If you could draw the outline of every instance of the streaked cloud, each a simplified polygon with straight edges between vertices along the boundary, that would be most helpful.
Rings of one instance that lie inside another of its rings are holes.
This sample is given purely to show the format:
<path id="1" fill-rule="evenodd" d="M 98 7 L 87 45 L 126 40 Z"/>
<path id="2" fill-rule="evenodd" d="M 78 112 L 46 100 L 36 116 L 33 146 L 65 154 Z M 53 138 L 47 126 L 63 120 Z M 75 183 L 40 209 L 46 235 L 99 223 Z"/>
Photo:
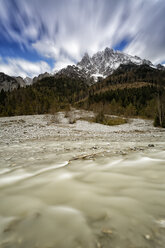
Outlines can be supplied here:
<path id="1" fill-rule="evenodd" d="M 50 58 L 54 60 L 54 66 L 51 67 L 51 70 L 58 69 L 68 64 L 73 64 L 80 60 L 84 53 L 87 52 L 91 55 L 97 51 L 102 50 L 106 47 L 117 48 L 130 54 L 139 56 L 150 60 L 154 63 L 160 63 L 165 60 L 165 23 L 164 19 L 165 7 L 165 0 L 72 0 L 30 0 L 26 1 L 20 0 L 0 0 L 0 24 L 1 40 L 6 41 L 12 49 L 13 42 L 19 44 L 21 50 L 33 51 L 37 52 L 42 58 Z"/>
<path id="2" fill-rule="evenodd" d="M 24 78 L 27 76 L 33 78 L 33 77 L 45 72 L 45 71 L 50 72 L 51 70 L 50 66 L 44 61 L 34 62 L 30 62 L 26 60 L 22 59 L 6 58 L 4 61 L 1 57 L 0 62 L 0 70 L 8 75 L 14 76 L 18 76 L 18 75 Z"/>

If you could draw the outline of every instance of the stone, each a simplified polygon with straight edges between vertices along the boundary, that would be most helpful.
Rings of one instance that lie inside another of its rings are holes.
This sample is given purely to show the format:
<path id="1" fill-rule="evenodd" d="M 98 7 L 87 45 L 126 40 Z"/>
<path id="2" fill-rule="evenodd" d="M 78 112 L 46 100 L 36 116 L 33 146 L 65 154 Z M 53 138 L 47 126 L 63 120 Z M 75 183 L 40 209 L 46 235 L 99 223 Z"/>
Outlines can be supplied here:
<path id="1" fill-rule="evenodd" d="M 148 144 L 148 147 L 154 147 L 154 144 Z"/>

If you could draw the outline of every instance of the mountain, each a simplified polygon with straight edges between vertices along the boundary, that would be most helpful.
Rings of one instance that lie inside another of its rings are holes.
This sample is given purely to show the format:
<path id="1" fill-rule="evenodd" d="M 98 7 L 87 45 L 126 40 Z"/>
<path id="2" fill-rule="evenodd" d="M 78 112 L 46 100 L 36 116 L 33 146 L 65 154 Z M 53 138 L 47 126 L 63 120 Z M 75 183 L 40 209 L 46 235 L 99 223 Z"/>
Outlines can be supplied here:
<path id="1" fill-rule="evenodd" d="M 31 83 L 32 84 L 36 83 L 38 81 L 43 79 L 44 78 L 51 77 L 52 75 L 50 73 L 46 72 L 42 74 L 40 74 L 36 77 L 34 77 Z"/>
<path id="2" fill-rule="evenodd" d="M 26 87 L 26 84 L 23 78 L 19 76 L 20 77 L 14 77 L 12 78 L 16 79 L 17 83 L 18 83 L 18 87 L 16 88 L 21 87 Z"/>
<path id="3" fill-rule="evenodd" d="M 43 79 L 49 77 L 60 78 L 64 77 L 70 79 L 74 79 L 83 81 L 87 85 L 91 85 L 97 82 L 99 82 L 106 78 L 107 76 L 112 75 L 114 71 L 120 67 L 120 65 L 134 64 L 137 65 L 148 65 L 149 67 L 157 69 L 161 71 L 165 71 L 165 67 L 161 65 L 154 66 L 150 61 L 136 56 L 132 56 L 125 53 L 119 51 L 115 51 L 107 47 L 105 50 L 97 52 L 91 58 L 86 52 L 82 59 L 75 65 L 70 65 L 64 68 L 57 72 L 53 75 L 46 72 L 32 79 L 27 76 L 24 80 L 20 77 L 10 77 L 2 73 L 1 72 L 0 79 L 0 92 L 2 88 L 6 91 L 11 91 L 16 88 L 21 87 L 25 87 L 28 85 L 34 84 Z"/>
<path id="4" fill-rule="evenodd" d="M 26 85 L 31 85 L 33 81 L 33 79 L 29 77 L 25 77 L 27 78 L 24 78 L 24 83 L 25 81 Z"/>
<path id="5" fill-rule="evenodd" d="M 2 89 L 5 91 L 11 91 L 18 88 L 19 87 L 24 87 L 26 86 L 24 81 L 23 78 L 19 77 L 11 77 L 1 72 L 0 73 L 0 93 Z"/>
<path id="6" fill-rule="evenodd" d="M 93 84 L 93 78 L 89 75 L 87 74 L 85 69 L 81 69 L 77 66 L 73 65 L 74 66 L 68 65 L 67 67 L 62 69 L 53 76 L 56 78 L 63 77 L 67 78 L 71 78 L 83 81 L 85 84 L 89 85 Z"/>
<path id="7" fill-rule="evenodd" d="M 13 91 L 13 90 L 18 88 L 19 87 L 25 87 L 31 85 L 44 78 L 51 77 L 52 75 L 46 72 L 44 74 L 40 74 L 39 76 L 33 78 L 27 77 L 23 79 L 23 78 L 19 76 L 17 77 L 12 77 L 7 75 L 2 72 L 0 72 L 0 93 L 2 89 L 5 91 Z"/>
<path id="8" fill-rule="evenodd" d="M 106 78 L 106 77 L 110 75 L 122 64 L 128 64 L 132 63 L 136 65 L 141 65 L 145 64 L 150 66 L 154 68 L 155 67 L 151 62 L 151 61 L 145 59 L 141 59 L 140 57 L 128 55 L 128 54 L 118 51 L 114 51 L 114 50 L 107 47 L 105 50 L 97 52 L 91 58 L 86 52 L 85 54 L 80 62 L 78 62 L 76 66 L 69 66 L 63 69 L 56 74 L 60 75 L 64 74 L 65 76 L 72 77 L 81 77 L 85 79 L 87 84 L 91 84 L 98 81 L 100 79 Z M 162 69 L 160 65 L 159 64 L 159 69 Z"/>
<path id="9" fill-rule="evenodd" d="M 164 66 L 160 64 L 159 64 L 155 67 L 159 70 L 161 70 L 165 71 L 165 66 Z"/>
<path id="10" fill-rule="evenodd" d="M 86 53 L 82 59 L 77 65 L 80 69 L 84 69 L 88 75 L 92 76 L 97 77 L 97 76 L 106 77 L 113 73 L 121 64 L 128 64 L 131 62 L 137 65 L 148 64 L 149 66 L 153 66 L 153 65 L 149 60 L 141 59 L 142 58 L 136 56 L 132 56 L 122 52 L 116 51 L 107 47 L 104 51 L 102 51 L 98 52 L 91 57 Z"/>

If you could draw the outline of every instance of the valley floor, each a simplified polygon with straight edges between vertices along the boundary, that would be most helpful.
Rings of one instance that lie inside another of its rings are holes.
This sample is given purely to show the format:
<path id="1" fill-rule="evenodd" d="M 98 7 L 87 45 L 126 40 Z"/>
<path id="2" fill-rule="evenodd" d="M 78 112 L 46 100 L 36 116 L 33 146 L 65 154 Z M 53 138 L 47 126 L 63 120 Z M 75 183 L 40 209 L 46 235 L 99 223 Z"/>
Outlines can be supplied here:
<path id="1" fill-rule="evenodd" d="M 68 155 L 70 160 L 72 158 L 71 154 L 75 156 L 83 156 L 108 152 L 109 153 L 121 153 L 127 150 L 145 149 L 149 149 L 151 143 L 157 146 L 161 146 L 161 143 L 165 141 L 165 129 L 157 128 L 153 127 L 152 121 L 140 119 L 129 119 L 127 124 L 112 126 L 103 125 L 86 121 L 82 119 L 94 117 L 93 112 L 74 110 L 65 117 L 65 113 L 61 112 L 56 115 L 45 115 L 9 117 L 0 118 L 0 148 L 1 157 L 0 155 L 1 166 L 11 166 L 14 162 L 16 156 L 21 156 L 23 149 L 23 158 L 26 158 L 26 151 L 29 159 L 31 152 L 33 153 L 33 156 L 38 156 L 44 152 L 52 152 L 58 156 L 69 154 Z M 33 146 L 37 147 L 37 152 L 29 151 L 29 150 Z M 69 118 L 73 118 L 75 123 L 69 125 Z"/>

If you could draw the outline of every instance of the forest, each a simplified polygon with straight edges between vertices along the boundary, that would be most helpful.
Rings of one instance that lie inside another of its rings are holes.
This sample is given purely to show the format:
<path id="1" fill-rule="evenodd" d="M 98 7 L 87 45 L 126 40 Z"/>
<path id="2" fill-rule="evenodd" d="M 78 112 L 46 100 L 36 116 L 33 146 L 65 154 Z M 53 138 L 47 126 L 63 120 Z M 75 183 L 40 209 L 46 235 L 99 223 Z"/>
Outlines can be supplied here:
<path id="1" fill-rule="evenodd" d="M 84 98 L 89 88 L 80 80 L 78 81 L 74 79 L 66 78 L 63 77 L 59 78 L 49 77 L 45 78 L 31 86 L 27 86 L 26 88 L 20 88 L 11 92 L 5 92 L 2 90 L 0 94 L 0 116 L 28 115 L 35 114 L 39 114 L 54 113 L 61 110 L 65 110 L 68 106 L 73 104 L 80 99 Z"/>
<path id="2" fill-rule="evenodd" d="M 102 112 L 106 114 L 111 114 L 132 117 L 136 116 L 140 117 L 153 119 L 155 126 L 165 127 L 165 71 L 157 70 L 146 65 L 139 66 L 131 64 L 129 65 L 122 65 L 110 76 L 99 82 L 90 86 L 84 83 L 84 81 L 80 78 L 72 78 L 65 76 L 57 77 L 48 77 L 41 80 L 32 85 L 25 88 L 20 88 L 11 92 L 4 92 L 3 89 L 0 93 L 0 116 L 28 115 L 39 114 L 54 113 L 58 111 L 66 110 L 71 106 L 88 110 L 92 110 L 95 112 Z"/>

